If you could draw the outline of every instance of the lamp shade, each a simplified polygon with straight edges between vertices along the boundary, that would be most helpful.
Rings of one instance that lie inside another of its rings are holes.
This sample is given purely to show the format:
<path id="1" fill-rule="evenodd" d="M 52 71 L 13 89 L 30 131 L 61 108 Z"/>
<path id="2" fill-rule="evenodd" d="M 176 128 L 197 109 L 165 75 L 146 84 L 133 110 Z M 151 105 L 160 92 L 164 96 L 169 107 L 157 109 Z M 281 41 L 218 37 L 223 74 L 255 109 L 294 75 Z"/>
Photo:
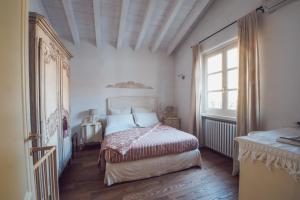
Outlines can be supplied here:
<path id="1" fill-rule="evenodd" d="M 96 109 L 89 109 L 89 115 L 96 115 L 97 111 L 96 113 Z"/>

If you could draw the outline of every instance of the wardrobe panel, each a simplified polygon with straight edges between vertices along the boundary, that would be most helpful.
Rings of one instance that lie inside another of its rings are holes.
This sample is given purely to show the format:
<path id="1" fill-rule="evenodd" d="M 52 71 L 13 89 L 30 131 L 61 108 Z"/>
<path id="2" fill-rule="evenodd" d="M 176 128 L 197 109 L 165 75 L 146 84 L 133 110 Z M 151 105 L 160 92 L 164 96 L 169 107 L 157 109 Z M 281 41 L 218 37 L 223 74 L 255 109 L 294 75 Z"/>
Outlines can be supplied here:
<path id="1" fill-rule="evenodd" d="M 59 111 L 60 107 L 59 103 L 59 89 L 60 91 L 59 82 L 60 81 L 59 74 L 58 57 L 54 49 L 52 49 L 50 45 L 43 41 L 43 39 L 40 39 L 40 67 L 39 65 L 40 73 L 40 88 L 39 86 L 40 94 L 40 104 L 42 127 L 42 140 L 43 138 L 42 145 L 44 146 L 48 145 L 49 138 L 55 134 L 59 134 L 59 129 L 60 125 L 59 118 Z"/>
<path id="2" fill-rule="evenodd" d="M 70 125 L 69 82 L 69 73 L 70 69 L 69 62 L 71 55 L 59 39 L 56 33 L 45 19 L 44 17 L 36 13 L 30 13 L 29 22 L 29 36 L 30 48 L 29 52 L 30 80 L 30 95 L 32 124 L 31 122 L 32 129 L 36 135 L 37 140 L 33 142 L 33 146 L 50 146 L 55 145 L 57 149 L 57 155 L 58 173 L 60 174 L 70 159 L 71 139 Z M 38 158 L 34 158 L 35 162 Z"/>

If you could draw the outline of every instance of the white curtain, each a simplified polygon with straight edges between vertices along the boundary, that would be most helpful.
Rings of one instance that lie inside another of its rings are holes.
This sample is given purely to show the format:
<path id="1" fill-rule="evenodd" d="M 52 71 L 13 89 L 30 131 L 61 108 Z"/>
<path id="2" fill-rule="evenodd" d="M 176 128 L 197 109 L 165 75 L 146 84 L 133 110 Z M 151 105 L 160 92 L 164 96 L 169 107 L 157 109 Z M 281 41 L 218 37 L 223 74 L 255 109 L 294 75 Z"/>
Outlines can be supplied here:
<path id="1" fill-rule="evenodd" d="M 238 98 L 237 121 L 237 136 L 243 136 L 248 134 L 249 132 L 257 130 L 259 126 L 259 83 L 258 40 L 258 31 L 257 14 L 255 10 L 246 16 L 238 20 L 238 29 L 239 51 L 239 81 Z M 238 151 L 238 145 L 236 141 L 234 144 L 233 175 L 235 175 L 239 172 Z"/>
<path id="2" fill-rule="evenodd" d="M 202 57 L 200 45 L 196 45 L 192 47 L 193 57 L 192 73 L 191 86 L 190 110 L 189 123 L 189 132 L 195 135 L 199 140 L 200 144 L 203 144 L 203 137 L 201 129 L 201 102 L 202 80 Z"/>

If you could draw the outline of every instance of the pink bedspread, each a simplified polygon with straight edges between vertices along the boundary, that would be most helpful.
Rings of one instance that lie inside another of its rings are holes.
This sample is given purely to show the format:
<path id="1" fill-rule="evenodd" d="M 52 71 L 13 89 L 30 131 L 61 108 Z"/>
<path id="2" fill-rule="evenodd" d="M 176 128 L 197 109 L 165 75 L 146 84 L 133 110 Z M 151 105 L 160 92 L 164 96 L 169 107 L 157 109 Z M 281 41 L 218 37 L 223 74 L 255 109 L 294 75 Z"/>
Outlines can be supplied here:
<path id="1" fill-rule="evenodd" d="M 159 124 L 154 127 L 150 128 L 136 128 L 124 131 L 114 133 L 105 137 L 102 143 L 100 152 L 107 162 L 115 163 L 129 161 L 137 160 L 171 154 L 180 153 L 193 150 L 198 148 L 198 141 L 196 137 L 188 133 L 183 132 L 171 127 Z"/>

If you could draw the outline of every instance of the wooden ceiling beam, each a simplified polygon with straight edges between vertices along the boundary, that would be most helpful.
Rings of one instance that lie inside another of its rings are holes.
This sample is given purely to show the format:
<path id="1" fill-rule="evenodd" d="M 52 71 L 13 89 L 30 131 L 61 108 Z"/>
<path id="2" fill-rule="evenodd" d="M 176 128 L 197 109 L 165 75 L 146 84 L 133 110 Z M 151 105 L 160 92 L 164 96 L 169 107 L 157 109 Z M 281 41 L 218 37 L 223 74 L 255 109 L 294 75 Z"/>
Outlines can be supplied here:
<path id="1" fill-rule="evenodd" d="M 180 10 L 181 7 L 184 2 L 184 0 L 178 0 L 175 5 L 169 16 L 162 27 L 162 29 L 159 34 L 159 35 L 154 43 L 154 44 L 151 50 L 153 52 L 157 51 L 157 50 L 160 46 L 165 36 L 171 25 L 175 19 Z"/>
<path id="2" fill-rule="evenodd" d="M 62 0 L 62 2 L 64 10 L 67 20 L 68 24 L 72 37 L 73 41 L 75 45 L 80 45 L 80 38 L 78 28 L 76 23 L 72 6 L 71 0 Z"/>
<path id="3" fill-rule="evenodd" d="M 94 18 L 95 37 L 96 43 L 96 45 L 99 49 L 102 45 L 102 29 L 101 12 L 100 8 L 101 6 L 101 1 L 99 0 L 93 0 L 93 4 Z"/>
<path id="4" fill-rule="evenodd" d="M 129 8 L 129 5 L 130 1 L 128 0 L 122 0 L 122 5 L 120 19 L 119 25 L 119 29 L 117 41 L 117 47 L 118 49 L 121 48 L 122 43 L 124 38 L 124 34 L 126 26 L 126 22 Z"/>
<path id="5" fill-rule="evenodd" d="M 157 0 L 149 0 L 148 3 L 147 9 L 142 26 L 141 30 L 138 37 L 136 44 L 134 48 L 136 50 L 141 47 L 142 44 L 146 35 L 148 26 L 150 25 L 151 17 L 152 17 L 155 10 L 156 4 L 157 4 Z"/>
<path id="6" fill-rule="evenodd" d="M 168 55 L 171 55 L 175 49 L 182 40 L 191 29 L 194 24 L 201 15 L 206 11 L 209 6 L 214 1 L 212 0 L 200 0 L 202 1 L 197 1 L 196 5 L 194 6 L 184 21 L 180 30 L 176 35 L 169 47 L 167 51 Z"/>

